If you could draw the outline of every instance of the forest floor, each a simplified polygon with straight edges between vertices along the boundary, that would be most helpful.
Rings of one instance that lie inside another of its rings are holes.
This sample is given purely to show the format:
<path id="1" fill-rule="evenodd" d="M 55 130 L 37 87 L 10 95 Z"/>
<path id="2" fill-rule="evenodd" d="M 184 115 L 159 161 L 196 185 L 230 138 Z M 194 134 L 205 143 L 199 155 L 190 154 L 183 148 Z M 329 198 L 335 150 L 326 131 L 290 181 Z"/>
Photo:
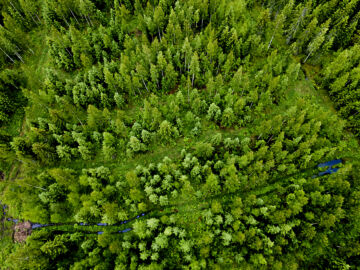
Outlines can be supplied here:
<path id="1" fill-rule="evenodd" d="M 24 57 L 24 63 L 20 67 L 22 71 L 26 78 L 26 89 L 38 89 L 38 86 L 43 84 L 45 74 L 46 74 L 43 70 L 49 60 L 48 51 L 48 47 L 45 41 L 46 33 L 43 31 L 35 31 L 28 35 L 32 37 L 32 39 L 29 43 L 29 48 L 32 47 L 32 53 L 30 53 Z M 15 113 L 7 126 L 5 126 L 6 132 L 13 137 L 19 136 L 23 136 L 26 130 L 26 114 L 23 108 L 15 110 Z M 11 165 L 9 169 L 5 180 L 15 180 L 21 171 L 21 162 L 15 160 Z"/>
<path id="2" fill-rule="evenodd" d="M 189 138 L 180 138 L 171 145 L 154 147 L 144 154 L 138 154 L 131 158 L 106 162 L 98 154 L 95 159 L 85 163 L 81 160 L 72 162 L 69 166 L 74 169 L 79 169 L 95 167 L 104 165 L 110 168 L 114 174 L 119 174 L 133 169 L 138 165 L 146 166 L 150 163 L 155 163 L 159 162 L 166 156 L 172 159 L 179 158 L 181 149 L 190 148 L 199 140 L 205 140 L 216 133 L 221 133 L 228 137 L 238 133 L 240 129 L 225 129 L 208 127 L 209 123 L 203 121 L 204 129 L 199 137 L 195 139 Z M 301 69 L 304 79 L 299 81 L 289 89 L 285 101 L 274 108 L 274 111 L 282 110 L 287 107 L 295 104 L 297 99 L 304 96 L 311 96 L 315 97 L 315 102 L 336 114 L 338 114 L 332 102 L 328 96 L 325 90 L 316 85 L 314 78 L 319 71 L 320 67 L 301 63 Z M 161 209 L 154 209 L 143 218 L 156 217 L 160 217 L 166 214 L 171 214 L 178 213 L 181 217 L 183 224 L 188 227 L 196 228 L 192 225 L 201 220 L 201 210 L 205 205 L 209 205 L 214 199 L 220 199 L 225 203 L 236 194 L 230 193 L 213 196 L 208 196 L 204 199 L 200 199 L 195 197 L 179 198 L 171 202 L 169 206 L 164 207 Z M 49 61 L 48 49 L 46 46 L 34 48 L 35 54 L 28 57 L 26 65 L 23 66 L 23 71 L 28 79 L 26 89 L 38 89 L 38 86 L 43 84 L 45 74 L 44 69 L 47 65 Z M 23 136 L 26 130 L 26 121 L 31 119 L 26 119 L 23 111 L 20 123 L 18 118 L 9 126 L 12 130 L 16 126 L 21 128 L 17 130 L 16 135 Z M 15 180 L 21 177 L 21 162 L 15 161 L 11 166 L 8 175 L 8 179 Z M 42 112 L 46 110 L 41 104 L 32 104 L 26 110 L 30 118 L 41 116 Z M 257 189 L 256 194 L 264 194 L 278 187 L 279 180 L 285 181 L 286 177 L 280 177 L 274 184 Z M 55 231 L 61 229 L 66 230 L 85 230 L 79 226 L 66 225 L 53 227 Z M 129 223 L 104 229 L 111 231 L 129 228 L 135 220 Z M 45 33 L 38 33 L 34 38 L 34 44 L 42 44 L 45 42 L 39 42 L 45 37 Z M 102 229 L 97 226 L 90 226 L 85 229 L 95 232 Z M 136 114 L 136 107 L 134 106 L 128 109 L 125 113 Z"/>
<path id="3" fill-rule="evenodd" d="M 314 101 L 319 105 L 339 116 L 332 101 L 330 99 L 325 90 L 316 85 L 314 78 L 316 74 L 319 70 L 319 66 L 312 66 L 308 64 L 304 65 L 302 64 L 301 69 L 304 74 L 304 79 L 296 83 L 297 84 L 289 88 L 289 92 L 287 93 L 286 100 L 277 106 L 273 111 L 283 110 L 287 107 L 296 104 L 296 100 L 302 97 L 307 96 L 315 97 Z M 228 203 L 232 197 L 241 193 L 240 191 L 235 193 L 224 193 L 213 196 L 210 196 L 204 200 L 186 198 L 182 198 L 176 202 L 167 207 L 172 209 L 176 208 L 178 214 L 183 217 L 178 220 L 182 221 L 183 225 L 191 229 L 196 233 L 196 226 L 192 226 L 202 220 L 201 210 L 204 205 L 211 205 L 211 202 L 220 198 L 222 205 Z M 276 189 L 288 179 L 290 179 L 292 175 L 288 175 L 286 176 L 280 176 L 271 180 L 272 184 L 260 187 L 255 190 L 250 192 L 256 195 L 263 195 Z M 310 168 L 303 170 L 296 174 L 302 174 L 304 178 L 312 177 L 315 173 L 316 175 L 318 170 L 316 166 L 315 168 Z M 356 138 L 349 130 L 347 140 L 356 140 Z M 155 216 L 164 214 L 164 211 L 155 210 L 158 213 L 151 213 Z M 228 136 L 229 134 L 225 131 L 222 132 Z"/>
<path id="4" fill-rule="evenodd" d="M 316 84 L 315 79 L 317 75 L 318 75 L 321 69 L 322 68 L 318 65 L 311 65 L 307 63 L 305 64 L 302 63 L 297 60 L 301 65 L 301 69 L 305 75 L 307 87 L 309 91 L 308 94 L 312 95 L 317 98 L 316 99 L 318 103 L 329 109 L 340 117 L 342 117 L 337 112 L 335 105 L 331 100 L 326 90 Z M 300 89 L 295 89 L 298 91 L 303 91 Z"/>
<path id="5" fill-rule="evenodd" d="M 238 196 L 245 193 L 249 194 L 253 194 L 257 196 L 267 194 L 285 184 L 285 187 L 287 183 L 283 182 L 290 179 L 294 174 L 290 175 L 284 175 L 269 180 L 272 184 L 260 187 L 251 191 L 244 190 L 236 192 L 231 192 L 216 194 L 210 194 L 204 197 L 190 196 L 183 197 L 181 196 L 176 199 L 171 201 L 169 205 L 148 210 L 144 217 L 140 217 L 140 220 L 152 218 L 161 218 L 162 216 L 175 214 L 178 216 L 178 220 L 182 225 L 190 230 L 194 230 L 195 234 L 197 229 L 193 225 L 202 220 L 202 209 L 207 208 L 214 202 L 220 201 L 222 206 L 228 204 L 234 196 Z M 103 231 L 111 233 L 116 233 L 127 228 L 131 228 L 133 224 L 137 219 L 132 219 L 128 222 L 121 225 L 113 225 L 102 227 L 103 226 L 91 225 L 87 226 L 69 225 L 65 224 L 47 228 L 50 230 L 55 231 L 66 231 L 70 232 L 75 231 L 80 231 L 90 233 L 95 233 L 99 231 Z M 305 169 L 295 174 L 300 174 L 305 178 L 310 177 L 317 172 L 317 167 Z M 142 213 L 138 213 L 139 216 Z"/>
<path id="6" fill-rule="evenodd" d="M 132 170 L 138 165 L 146 166 L 150 163 L 160 162 L 166 156 L 172 159 L 178 159 L 182 148 L 192 148 L 195 143 L 200 140 L 204 140 L 217 133 L 221 133 L 228 137 L 238 133 L 240 129 L 230 129 L 232 130 L 211 127 L 207 127 L 208 123 L 204 122 L 203 125 L 205 127 L 200 136 L 195 139 L 189 138 L 180 138 L 171 145 L 165 146 L 158 146 L 153 148 L 148 152 L 144 154 L 138 154 L 131 158 L 124 160 L 119 160 L 106 162 L 100 157 L 84 164 L 84 161 L 76 161 L 71 164 L 72 169 L 83 169 L 85 164 L 88 168 L 104 165 L 110 168 L 114 174 L 118 174 L 122 172 Z M 164 207 L 160 209 L 153 209 L 143 218 L 156 217 L 160 217 L 166 214 L 178 213 L 185 226 L 191 226 L 201 219 L 201 209 L 210 203 L 215 199 L 219 199 L 225 203 L 236 193 L 228 193 L 226 194 L 219 194 L 200 199 L 195 197 L 179 198 L 171 202 L 169 206 Z M 286 100 L 274 110 L 283 110 L 285 107 L 293 105 L 297 99 L 303 96 L 316 96 L 316 102 L 335 113 L 336 111 L 325 93 L 319 91 L 317 85 L 314 86 L 314 82 L 311 78 L 299 81 L 297 84 L 290 88 Z M 286 180 L 286 177 L 278 177 L 276 183 L 269 186 L 259 187 L 256 191 L 257 194 L 264 194 L 278 187 L 278 182 Z M 126 224 L 115 226 L 110 226 L 113 228 L 106 228 L 106 231 L 117 231 L 131 227 L 134 220 Z M 12 167 L 13 172 L 8 175 L 13 175 L 12 180 L 16 179 L 17 176 L 21 177 L 21 164 L 17 164 Z M 54 230 L 62 229 L 66 231 L 74 229 L 84 231 L 80 226 L 66 225 L 53 227 Z M 23 135 L 26 127 L 26 120 L 24 117 L 20 133 L 18 134 Z M 90 226 L 85 229 L 95 232 L 99 230 L 99 226 Z"/>

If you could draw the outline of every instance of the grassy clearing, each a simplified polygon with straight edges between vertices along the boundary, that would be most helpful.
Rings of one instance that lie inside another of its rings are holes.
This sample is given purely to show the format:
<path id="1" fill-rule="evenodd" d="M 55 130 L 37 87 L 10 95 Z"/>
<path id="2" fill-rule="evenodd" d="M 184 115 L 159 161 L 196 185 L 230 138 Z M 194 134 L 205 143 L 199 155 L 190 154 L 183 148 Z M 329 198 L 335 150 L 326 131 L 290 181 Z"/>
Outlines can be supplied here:
<path id="1" fill-rule="evenodd" d="M 300 93 L 304 93 L 304 89 L 306 89 L 307 94 L 314 96 L 318 104 L 319 104 L 330 110 L 335 113 L 337 113 L 337 112 L 333 103 L 327 94 L 326 90 L 318 86 L 315 81 L 315 77 L 320 73 L 321 67 L 317 65 L 312 65 L 305 63 L 307 64 L 301 64 L 301 68 L 303 72 L 303 76 L 305 77 L 305 83 L 301 82 L 299 82 L 295 90 Z"/>
<path id="2" fill-rule="evenodd" d="M 34 54 L 30 54 L 25 60 L 25 64 L 21 64 L 21 69 L 24 73 L 27 79 L 27 83 L 26 88 L 32 91 L 39 88 L 43 84 L 46 74 L 44 71 L 45 67 L 49 64 L 48 50 L 48 46 L 46 46 L 46 40 L 45 42 L 46 32 L 44 31 L 34 31 L 31 35 L 32 39 L 31 44 L 33 47 Z"/>
<path id="3" fill-rule="evenodd" d="M 271 114 L 284 112 L 289 107 L 295 105 L 298 99 L 304 97 L 312 97 L 315 103 L 326 109 L 331 111 L 333 114 L 337 114 L 333 104 L 327 95 L 326 91 L 318 87 L 314 81 L 313 78 L 318 71 L 319 73 L 319 67 L 315 66 L 303 65 L 306 74 L 299 74 L 304 78 L 291 87 L 290 86 L 285 100 L 271 111 Z M 183 198 L 174 202 L 173 206 L 177 205 L 178 213 L 178 219 L 182 225 L 186 227 L 192 232 L 196 233 L 197 223 L 202 221 L 202 215 L 201 211 L 202 207 L 206 205 L 209 206 L 213 200 L 219 200 L 223 205 L 229 203 L 234 195 L 241 196 L 245 195 L 242 191 L 236 193 L 220 194 L 216 196 L 211 196 L 204 200 L 200 200 L 181 201 Z M 247 194 L 264 195 L 271 192 L 276 189 L 285 182 L 290 180 L 292 176 L 285 176 L 272 179 L 271 184 L 256 189 L 252 191 L 246 192 Z M 344 138 L 354 149 L 344 149 L 343 153 L 356 153 L 355 149 L 360 149 L 355 136 L 349 131 Z M 224 136 L 238 135 L 240 129 L 235 130 L 212 130 L 208 132 L 220 132 L 224 134 Z M 312 168 L 300 173 L 305 179 L 315 174 L 317 170 Z M 206 133 L 201 138 L 208 138 L 210 134 Z"/>
<path id="4" fill-rule="evenodd" d="M 44 40 L 45 36 L 44 32 L 35 31 L 30 35 L 33 39 L 29 41 L 29 48 L 33 48 L 34 54 L 28 53 L 24 58 L 24 63 L 20 63 L 20 69 L 23 74 L 26 78 L 25 88 L 31 91 L 39 88 L 44 80 L 45 73 L 43 72 L 43 68 L 46 64 L 47 60 L 47 49 L 45 45 L 44 47 L 45 41 Z M 22 92 L 19 91 L 17 100 L 21 103 L 17 107 L 15 112 L 9 121 L 9 123 L 1 127 L 1 130 L 12 137 L 21 136 L 25 133 L 26 129 L 26 124 L 25 111 L 29 111 L 29 108 L 24 108 L 26 102 Z M 21 163 L 15 160 L 11 165 L 9 165 L 6 171 L 6 179 L 14 179 L 18 174 L 21 168 Z"/>
<path id="5" fill-rule="evenodd" d="M 122 157 L 112 161 L 105 161 L 99 152 L 93 160 L 85 162 L 81 160 L 74 161 L 70 164 L 64 163 L 64 166 L 78 170 L 103 166 L 109 167 L 114 175 L 122 175 L 128 171 L 134 169 L 138 165 L 146 166 L 150 163 L 159 163 L 166 156 L 172 159 L 176 159 L 180 157 L 180 150 L 192 148 L 199 141 L 209 140 L 209 138 L 217 133 L 221 133 L 225 137 L 231 137 L 238 136 L 240 132 L 247 132 L 248 128 L 222 129 L 207 121 L 203 120 L 202 124 L 204 129 L 199 137 L 193 138 L 180 138 L 171 144 L 167 145 L 161 145 L 160 142 L 156 142 L 150 147 L 149 151 L 141 154 L 137 154 L 130 158 L 126 157 Z M 309 96 L 314 97 L 314 101 L 318 104 L 330 110 L 335 114 L 336 112 L 332 103 L 326 94 L 325 90 L 319 88 L 315 83 L 313 79 L 315 75 L 319 72 L 319 67 L 306 64 L 301 66 L 305 73 L 299 75 L 304 78 L 296 83 L 296 84 L 290 87 L 285 100 L 279 106 L 272 108 L 270 113 L 273 114 L 284 112 L 289 107 L 294 105 L 299 98 Z M 192 230 L 196 231 L 196 224 L 202 220 L 201 213 L 201 209 L 205 206 L 209 206 L 213 200 L 217 198 L 223 203 L 228 203 L 234 194 L 219 194 L 216 198 L 198 199 L 194 200 L 190 198 L 179 198 L 173 202 L 172 206 L 166 207 L 167 211 L 156 209 L 150 214 L 143 218 L 156 217 L 160 217 L 164 215 L 174 213 L 172 207 L 177 207 L 178 218 L 182 224 Z M 45 76 L 44 67 L 49 66 L 48 48 L 46 47 L 36 49 L 39 53 L 40 57 L 30 57 L 26 65 L 23 66 L 23 71 L 29 79 L 27 87 L 30 90 L 40 89 Z M 131 227 L 134 221 L 119 226 L 109 227 L 90 226 L 85 229 L 81 226 L 75 226 L 65 225 L 54 228 L 54 230 L 75 231 L 109 231 L 120 230 Z M 33 104 L 26 109 L 30 119 L 39 117 L 47 114 L 47 109 L 39 104 Z M 125 109 L 125 114 L 135 120 L 140 106 L 142 108 L 143 101 L 139 99 Z M 257 195 L 263 195 L 276 189 L 281 182 L 287 180 L 278 178 L 276 183 L 264 187 L 260 187 L 252 192 Z M 12 128 L 14 132 L 20 133 L 23 117 L 14 122 Z M 18 163 L 14 165 L 10 179 L 15 178 L 22 165 Z M 39 33 L 34 38 L 34 43 L 41 44 L 41 39 L 45 37 L 45 33 Z M 86 114 L 84 111 L 81 115 L 82 120 L 86 117 Z M 75 74 L 62 74 L 65 76 L 72 76 Z M 238 192 L 238 196 L 243 196 L 242 192 Z M 352 138 L 350 133 L 347 139 Z"/>

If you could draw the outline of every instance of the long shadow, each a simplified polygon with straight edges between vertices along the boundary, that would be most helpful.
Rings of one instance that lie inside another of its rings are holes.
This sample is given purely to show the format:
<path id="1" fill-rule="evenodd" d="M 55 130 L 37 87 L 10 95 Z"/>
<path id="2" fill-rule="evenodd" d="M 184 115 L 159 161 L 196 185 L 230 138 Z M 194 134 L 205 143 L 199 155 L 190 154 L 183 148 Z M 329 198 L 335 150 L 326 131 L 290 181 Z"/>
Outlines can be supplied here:
<path id="1" fill-rule="evenodd" d="M 172 208 L 186 205 L 194 203 L 199 202 L 199 199 L 194 199 L 192 200 L 188 200 L 182 203 L 175 204 L 171 204 L 166 206 L 160 207 L 156 207 L 152 209 L 127 220 L 121 221 L 117 223 L 112 224 L 104 223 L 94 223 L 76 222 L 54 223 L 44 224 L 38 223 L 34 223 L 30 222 L 32 226 L 32 229 L 36 229 L 41 228 L 53 226 L 74 225 L 83 226 L 120 226 L 131 222 L 144 216 L 156 211 L 163 212 L 168 209 Z M 308 172 L 311 172 L 318 167 L 317 166 L 310 168 L 306 169 L 290 174 L 275 178 L 271 179 L 266 183 L 269 184 L 276 182 L 285 180 L 294 176 Z M 247 189 L 245 190 L 241 190 L 233 192 L 222 193 L 209 196 L 207 196 L 201 201 L 205 201 L 212 200 L 229 196 L 241 194 L 247 192 L 251 192 L 251 189 Z M 16 223 L 19 221 L 18 219 L 6 218 L 7 221 L 12 221 Z M 4 216 L 5 218 L 6 211 L 5 213 L 6 206 L 3 204 Z M 156 216 L 161 216 L 166 213 L 161 213 Z M 174 212 L 176 213 L 176 209 Z"/>
<path id="2" fill-rule="evenodd" d="M 275 186 L 274 184 L 288 179 L 297 176 L 302 175 L 302 177 L 321 176 L 325 175 L 324 172 L 318 172 L 318 168 L 321 168 L 327 166 L 333 166 L 342 162 L 337 162 L 336 164 L 332 164 L 332 162 L 328 162 L 326 163 L 322 163 L 306 169 L 303 169 L 294 173 L 272 178 L 267 181 L 265 186 L 260 187 L 256 187 L 256 189 L 247 188 L 247 189 L 238 190 L 233 192 L 221 193 L 208 196 L 205 196 L 205 198 L 199 199 L 188 200 L 182 203 L 172 204 L 166 206 L 153 208 L 147 212 L 152 212 L 159 211 L 163 213 L 157 215 L 157 216 L 161 216 L 165 214 L 164 212 L 166 209 L 173 208 L 190 204 L 205 202 L 211 200 L 222 198 L 229 196 L 232 196 L 247 193 L 254 193 L 257 195 L 262 195 L 274 190 L 274 189 L 278 188 L 278 185 Z M 177 213 L 177 209 L 174 209 L 173 213 Z M 265 189 L 269 187 L 272 188 Z"/>
<path id="3" fill-rule="evenodd" d="M 249 188 L 240 190 L 233 192 L 222 193 L 206 196 L 202 199 L 197 199 L 187 200 L 182 203 L 172 204 L 165 206 L 160 207 L 156 207 L 152 209 L 127 220 L 121 221 L 115 224 L 101 223 L 70 222 L 62 223 L 52 223 L 46 224 L 34 223 L 30 222 L 32 226 L 32 229 L 36 229 L 45 227 L 56 226 L 68 225 L 89 226 L 109 226 L 113 227 L 118 226 L 129 223 L 144 216 L 159 217 L 166 215 L 170 213 L 176 213 L 179 211 L 175 208 L 182 206 L 190 204 L 199 203 L 224 197 L 237 195 L 250 192 L 254 193 L 259 193 L 259 188 L 261 192 L 268 187 L 271 187 L 264 192 L 259 194 L 265 194 L 273 190 L 279 186 L 270 186 L 275 183 L 281 182 L 294 176 L 304 175 L 302 177 L 309 177 L 311 172 L 312 174 L 317 168 L 327 166 L 333 164 L 330 162 L 326 162 L 328 163 L 323 163 L 310 168 L 304 169 L 293 173 L 270 179 L 266 182 L 267 186 L 257 187 L 256 190 Z M 96 234 L 102 234 L 102 231 L 94 232 L 87 231 L 82 231 L 83 233 Z M 109 233 L 122 233 L 126 232 L 131 231 L 131 228 L 128 228 L 122 231 L 112 232 Z M 12 221 L 17 223 L 18 219 L 8 218 L 5 220 Z M 3 219 L 5 219 L 5 211 L 6 207 L 7 206 L 3 205 L 3 209 L 4 215 Z M 319 176 L 324 175 L 324 173 L 320 173 L 316 172 Z M 169 212 L 172 207 L 174 209 Z"/>

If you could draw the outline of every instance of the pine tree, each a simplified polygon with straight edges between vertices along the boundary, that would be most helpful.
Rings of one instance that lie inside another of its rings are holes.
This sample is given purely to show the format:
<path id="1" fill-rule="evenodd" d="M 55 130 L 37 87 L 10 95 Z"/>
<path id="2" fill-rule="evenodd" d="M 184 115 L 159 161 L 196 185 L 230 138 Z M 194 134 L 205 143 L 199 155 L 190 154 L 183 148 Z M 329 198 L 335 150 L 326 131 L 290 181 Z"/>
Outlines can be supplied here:
<path id="1" fill-rule="evenodd" d="M 197 77 L 200 71 L 199 60 L 197 53 L 196 51 L 192 56 L 189 68 L 190 73 L 192 77 L 191 82 L 193 88 L 194 86 L 194 80 L 196 75 Z"/>
<path id="2" fill-rule="evenodd" d="M 187 67 L 191 65 L 190 64 L 192 53 L 192 49 L 190 44 L 188 38 L 185 38 L 183 45 L 181 50 L 184 55 L 184 71 L 186 71 L 190 68 Z"/>
<path id="3" fill-rule="evenodd" d="M 330 20 L 330 19 L 325 22 L 325 23 L 321 25 L 321 29 L 319 33 L 317 35 L 309 44 L 307 49 L 308 53 L 307 57 L 305 58 L 304 63 L 305 63 L 310 56 L 312 54 L 319 50 L 325 39 L 325 36 L 329 28 Z"/>
<path id="4" fill-rule="evenodd" d="M 220 120 L 221 115 L 221 111 L 220 109 L 216 104 L 212 103 L 213 104 L 210 104 L 207 115 L 207 118 L 210 120 L 214 120 L 216 122 Z"/>

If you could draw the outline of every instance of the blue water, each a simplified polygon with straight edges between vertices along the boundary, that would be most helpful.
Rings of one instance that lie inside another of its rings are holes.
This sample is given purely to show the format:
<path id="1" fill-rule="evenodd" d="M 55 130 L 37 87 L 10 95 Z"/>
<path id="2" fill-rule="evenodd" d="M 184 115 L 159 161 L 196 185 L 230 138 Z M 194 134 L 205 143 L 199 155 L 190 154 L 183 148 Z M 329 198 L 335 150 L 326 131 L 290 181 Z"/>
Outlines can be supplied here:
<path id="1" fill-rule="evenodd" d="M 320 168 L 328 166 L 330 167 L 338 164 L 342 163 L 342 160 L 340 159 L 335 159 L 337 160 L 333 160 L 328 162 L 318 164 L 317 166 Z"/>
<path id="2" fill-rule="evenodd" d="M 331 168 L 323 172 L 321 172 L 317 175 L 322 176 L 328 174 L 336 173 L 339 169 L 340 168 Z"/>
<path id="3" fill-rule="evenodd" d="M 72 225 L 87 226 L 113 226 L 125 224 L 131 221 L 139 218 L 145 215 L 147 213 L 140 213 L 142 214 L 138 215 L 134 218 L 127 220 L 122 221 L 116 224 L 101 223 L 97 223 L 93 224 L 81 222 L 79 223 L 71 223 Z M 32 229 L 35 229 L 44 227 L 55 226 L 65 225 L 67 224 L 61 223 L 56 223 L 46 224 L 34 223 L 30 222 L 31 224 Z M 7 218 L 6 218 L 7 221 L 11 221 L 15 223 L 16 225 L 19 221 L 19 219 Z M 131 228 L 127 228 L 125 229 L 116 233 L 124 233 L 128 232 L 132 230 Z M 5 217 L 6 213 L 6 211 L 7 205 L 2 205 L 4 217 Z M 105 233 L 102 231 L 97 231 L 99 232 L 94 232 L 98 234 L 100 234 L 98 235 Z"/>
<path id="4" fill-rule="evenodd" d="M 340 159 L 335 159 L 337 160 L 328 161 L 330 162 L 321 163 L 316 166 L 319 168 L 328 167 L 328 169 L 326 171 L 320 172 L 316 175 L 313 175 L 312 178 L 315 178 L 319 176 L 323 176 L 329 174 L 335 173 L 340 169 L 338 168 L 332 168 L 332 166 L 342 163 L 342 160 Z"/>

